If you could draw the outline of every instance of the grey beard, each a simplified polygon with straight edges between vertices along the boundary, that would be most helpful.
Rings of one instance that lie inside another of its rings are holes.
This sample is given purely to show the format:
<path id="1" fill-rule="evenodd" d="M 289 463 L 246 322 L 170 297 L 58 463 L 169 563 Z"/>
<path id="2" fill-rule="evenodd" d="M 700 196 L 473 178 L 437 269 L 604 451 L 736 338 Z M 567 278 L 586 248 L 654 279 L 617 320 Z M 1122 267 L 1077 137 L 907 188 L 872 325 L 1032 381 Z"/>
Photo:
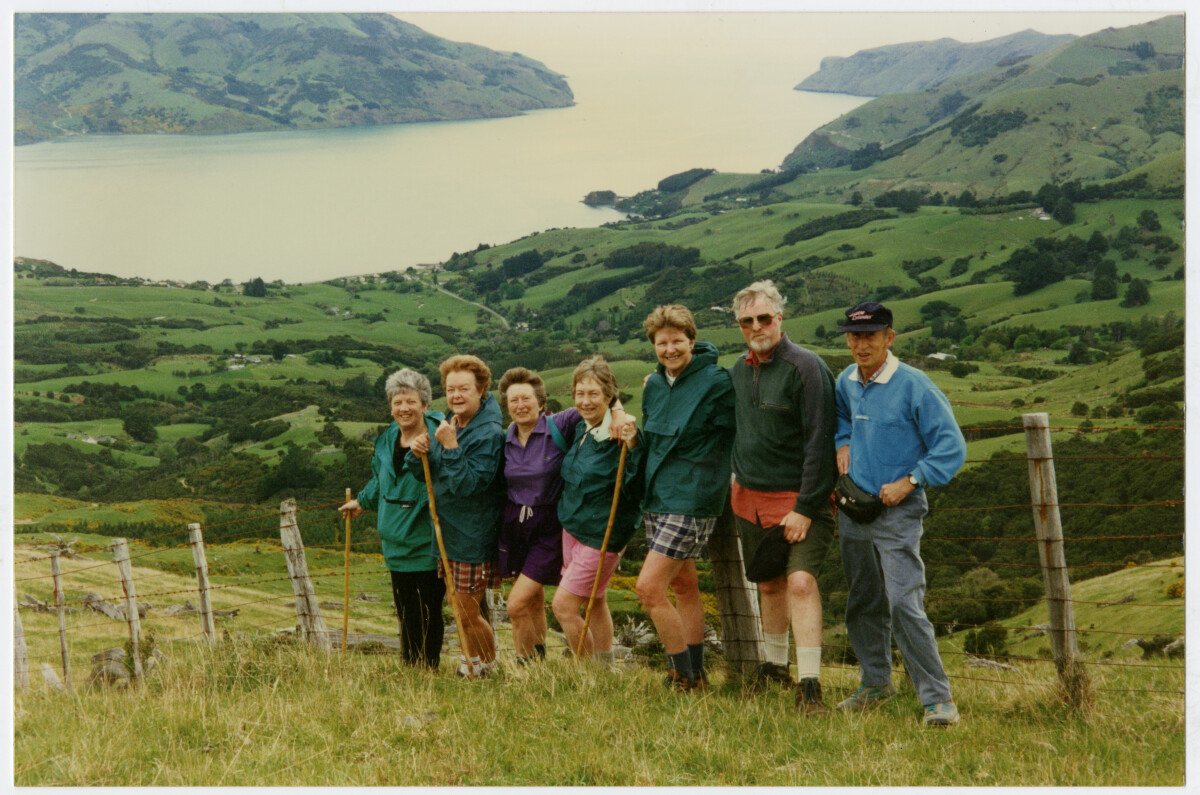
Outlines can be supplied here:
<path id="1" fill-rule="evenodd" d="M 775 343 L 772 343 L 766 340 L 752 340 L 748 342 L 748 347 L 757 354 L 762 354 L 770 352 L 775 347 Z"/>

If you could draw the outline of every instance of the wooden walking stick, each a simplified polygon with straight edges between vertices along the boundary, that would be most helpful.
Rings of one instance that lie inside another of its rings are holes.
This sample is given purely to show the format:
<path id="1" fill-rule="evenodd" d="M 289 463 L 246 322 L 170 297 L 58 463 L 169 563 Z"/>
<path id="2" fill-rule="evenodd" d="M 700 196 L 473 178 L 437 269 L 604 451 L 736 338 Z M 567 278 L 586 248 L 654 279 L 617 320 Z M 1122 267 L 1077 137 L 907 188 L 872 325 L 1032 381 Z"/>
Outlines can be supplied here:
<path id="1" fill-rule="evenodd" d="M 350 578 L 349 568 L 350 564 L 349 558 L 351 542 L 351 518 L 348 510 L 345 515 L 345 537 L 344 560 L 344 593 L 343 616 L 342 653 L 347 652 Z M 351 489 L 347 486 L 345 494 L 347 504 L 352 498 Z"/>
<path id="2" fill-rule="evenodd" d="M 577 659 L 581 659 L 583 646 L 589 627 L 593 601 L 596 595 L 604 566 L 604 557 L 611 534 L 619 501 L 626 457 L 628 449 L 622 441 L 621 448 L 611 508 L 604 537 L 600 549 L 600 555 L 590 597 L 585 609 L 584 623 L 575 654 Z"/>
<path id="3" fill-rule="evenodd" d="M 425 481 L 427 489 L 430 513 L 441 558 L 443 573 L 450 599 L 455 620 L 460 646 L 467 661 L 468 678 L 474 679 L 474 671 L 470 646 L 464 628 L 463 620 L 451 569 L 445 548 L 437 512 L 434 491 L 429 463 L 427 455 L 421 455 Z"/>

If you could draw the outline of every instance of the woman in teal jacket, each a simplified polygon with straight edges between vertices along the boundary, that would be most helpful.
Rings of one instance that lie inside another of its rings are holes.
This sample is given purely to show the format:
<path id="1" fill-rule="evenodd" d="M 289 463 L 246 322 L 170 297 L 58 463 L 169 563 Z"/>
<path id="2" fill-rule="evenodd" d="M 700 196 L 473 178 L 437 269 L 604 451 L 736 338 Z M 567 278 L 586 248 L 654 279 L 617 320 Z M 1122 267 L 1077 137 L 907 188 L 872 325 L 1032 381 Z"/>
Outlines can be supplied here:
<path id="1" fill-rule="evenodd" d="M 482 604 L 486 589 L 500 586 L 496 564 L 499 526 L 506 493 L 502 469 L 504 434 L 499 406 L 490 394 L 491 372 L 482 359 L 469 355 L 454 355 L 440 365 L 442 383 L 452 417 L 439 423 L 432 436 L 424 434 L 414 440 L 405 462 L 409 470 L 424 483 L 421 456 L 428 456 L 438 515 L 454 584 L 454 594 L 472 656 L 473 675 L 484 676 L 494 667 L 496 655 L 495 639 L 490 623 L 483 617 Z M 465 655 L 460 661 L 458 674 L 466 676 L 468 664 Z"/>
<path id="2" fill-rule="evenodd" d="M 338 509 L 353 518 L 368 510 L 377 511 L 377 528 L 386 565 L 390 571 L 403 657 L 408 664 L 438 668 L 444 635 L 444 626 L 441 607 L 446 588 L 438 573 L 432 544 L 433 534 L 426 489 L 404 466 L 404 457 L 415 439 L 436 428 L 443 418 L 441 412 L 426 411 L 432 395 L 430 383 L 426 377 L 410 369 L 402 369 L 388 376 L 385 388 L 394 422 L 376 439 L 371 478 L 355 498 Z"/>
<path id="3" fill-rule="evenodd" d="M 583 656 L 612 662 L 613 624 L 606 600 L 606 588 L 641 517 L 642 468 L 643 450 L 637 446 L 636 425 L 626 424 L 625 444 L 628 448 L 617 510 L 605 554 L 600 554 L 612 505 L 622 441 L 612 436 L 612 406 L 618 399 L 618 387 L 609 365 L 598 354 L 582 361 L 573 372 L 572 389 L 576 408 L 582 417 L 573 434 L 575 440 L 563 459 L 561 470 L 564 488 L 558 504 L 558 517 L 563 527 L 563 573 L 551 606 L 572 650 L 578 650 L 584 622 L 580 611 L 589 603 L 598 568 L 602 573 L 591 607 L 591 620 L 582 649 Z"/>
<path id="4" fill-rule="evenodd" d="M 649 550 L 637 582 L 637 592 L 665 647 L 669 668 L 666 684 L 682 692 L 707 684 L 703 663 L 705 625 L 695 560 L 700 557 L 726 503 L 730 482 L 730 458 L 735 426 L 734 395 L 729 373 L 717 364 L 718 351 L 712 344 L 696 340 L 696 327 L 690 311 L 682 305 L 658 306 L 643 322 L 649 340 L 654 346 L 659 365 L 645 383 L 642 406 L 646 452 L 644 526 Z M 674 605 L 668 595 L 668 589 L 676 595 Z"/>

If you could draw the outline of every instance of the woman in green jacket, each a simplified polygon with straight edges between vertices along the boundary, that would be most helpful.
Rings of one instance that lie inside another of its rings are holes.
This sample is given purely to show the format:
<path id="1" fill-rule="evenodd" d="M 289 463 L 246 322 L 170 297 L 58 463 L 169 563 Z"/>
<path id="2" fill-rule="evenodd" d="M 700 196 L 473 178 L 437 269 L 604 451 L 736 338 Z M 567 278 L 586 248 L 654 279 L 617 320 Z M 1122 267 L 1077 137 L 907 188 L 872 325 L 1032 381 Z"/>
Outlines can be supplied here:
<path id="1" fill-rule="evenodd" d="M 408 664 L 438 668 L 444 635 L 444 626 L 441 608 L 446 586 L 438 575 L 426 487 L 404 467 L 404 458 L 414 440 L 437 428 L 443 417 L 440 412 L 426 411 L 432 396 L 430 382 L 426 377 L 410 369 L 402 369 L 388 376 L 385 388 L 394 422 L 376 439 L 371 478 L 355 498 L 338 508 L 353 519 L 367 509 L 377 511 L 377 528 L 385 561 L 390 571 L 403 657 Z"/>
<path id="2" fill-rule="evenodd" d="M 441 422 L 431 434 L 415 438 L 404 464 L 423 484 L 424 472 L 420 456 L 428 456 L 438 516 L 455 591 L 451 598 L 456 600 L 470 652 L 474 676 L 486 676 L 495 665 L 496 647 L 493 630 L 481 611 L 486 589 L 499 587 L 500 581 L 496 565 L 499 529 L 505 497 L 503 473 L 503 449 L 504 437 L 499 406 L 490 393 L 491 371 L 481 359 L 472 355 L 454 355 L 442 362 L 439 369 L 451 416 Z M 458 674 L 466 676 L 468 672 L 466 657 L 460 659 Z"/>
<path id="3" fill-rule="evenodd" d="M 606 600 L 606 588 L 641 517 L 641 463 L 644 451 L 637 447 L 636 426 L 629 422 L 625 427 L 626 459 L 617 511 L 603 560 L 600 553 L 611 509 L 622 441 L 609 433 L 613 426 L 611 409 L 618 397 L 617 382 L 603 357 L 594 355 L 576 366 L 572 381 L 572 394 L 581 418 L 572 436 L 575 440 L 563 459 L 561 470 L 564 488 L 558 504 L 558 517 L 563 527 L 563 573 L 551 606 L 573 651 L 579 648 L 584 622 L 581 611 L 589 603 L 598 568 L 602 571 L 595 598 L 591 602 L 591 621 L 582 648 L 583 656 L 612 662 L 613 624 Z"/>
<path id="4" fill-rule="evenodd" d="M 658 306 L 643 323 L 660 365 L 645 383 L 642 406 L 646 453 L 644 525 L 649 549 L 635 588 L 665 647 L 669 668 L 666 685 L 686 692 L 707 684 L 703 663 L 705 625 L 696 565 L 726 503 L 730 482 L 730 456 L 735 427 L 734 394 L 729 373 L 717 364 L 718 352 L 712 344 L 696 340 L 696 327 L 690 311 L 682 305 Z M 674 605 L 668 595 L 668 589 L 676 595 Z"/>

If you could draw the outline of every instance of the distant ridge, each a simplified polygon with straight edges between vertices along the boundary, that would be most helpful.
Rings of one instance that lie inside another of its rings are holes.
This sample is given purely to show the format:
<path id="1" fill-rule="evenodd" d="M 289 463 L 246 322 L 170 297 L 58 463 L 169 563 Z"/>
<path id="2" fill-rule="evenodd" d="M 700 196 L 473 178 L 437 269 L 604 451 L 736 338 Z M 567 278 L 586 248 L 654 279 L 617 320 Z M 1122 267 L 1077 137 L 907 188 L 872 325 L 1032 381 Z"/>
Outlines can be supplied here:
<path id="1" fill-rule="evenodd" d="M 998 65 L 1009 65 L 1029 56 L 1050 50 L 1076 38 L 1072 34 L 1048 35 L 1031 30 L 977 43 L 963 43 L 947 38 L 931 41 L 896 44 L 860 51 L 849 57 L 832 56 L 822 59 L 819 71 L 809 76 L 796 86 L 796 90 L 874 96 L 918 91 L 935 86 L 952 77 L 982 70 Z"/>
<path id="2" fill-rule="evenodd" d="M 936 86 L 913 92 L 881 96 L 858 107 L 809 134 L 783 161 L 783 170 L 804 171 L 848 166 L 870 180 L 885 179 L 892 188 L 912 179 L 956 194 L 966 189 L 983 196 L 1023 189 L 1035 190 L 1048 180 L 1058 183 L 1112 179 L 1184 147 L 1184 17 L 1172 15 L 1148 23 L 1093 33 L 1037 55 L 948 79 Z"/>
<path id="3" fill-rule="evenodd" d="M 387 14 L 21 14 L 14 21 L 14 138 L 17 145 L 70 135 L 161 133 L 207 134 L 370 125 L 512 116 L 527 110 L 572 105 L 574 98 L 564 78 L 533 59 L 442 39 Z"/>

